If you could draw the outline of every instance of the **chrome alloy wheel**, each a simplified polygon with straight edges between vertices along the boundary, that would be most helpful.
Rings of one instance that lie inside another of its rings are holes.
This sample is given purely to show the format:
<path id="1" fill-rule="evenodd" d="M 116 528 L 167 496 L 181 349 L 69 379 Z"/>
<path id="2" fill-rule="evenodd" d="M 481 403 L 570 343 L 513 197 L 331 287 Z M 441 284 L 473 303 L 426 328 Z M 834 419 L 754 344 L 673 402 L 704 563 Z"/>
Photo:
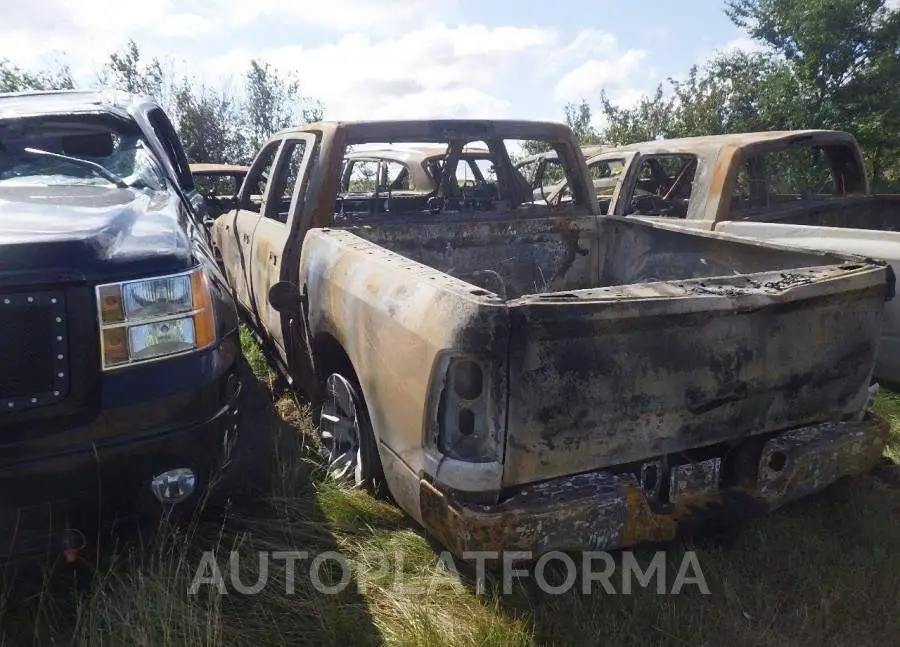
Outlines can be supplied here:
<path id="1" fill-rule="evenodd" d="M 320 454 L 331 476 L 336 480 L 351 481 L 356 485 L 362 484 L 363 479 L 360 443 L 363 422 L 362 418 L 361 401 L 353 384 L 340 374 L 334 373 L 327 378 L 319 425 L 321 449 Z"/>

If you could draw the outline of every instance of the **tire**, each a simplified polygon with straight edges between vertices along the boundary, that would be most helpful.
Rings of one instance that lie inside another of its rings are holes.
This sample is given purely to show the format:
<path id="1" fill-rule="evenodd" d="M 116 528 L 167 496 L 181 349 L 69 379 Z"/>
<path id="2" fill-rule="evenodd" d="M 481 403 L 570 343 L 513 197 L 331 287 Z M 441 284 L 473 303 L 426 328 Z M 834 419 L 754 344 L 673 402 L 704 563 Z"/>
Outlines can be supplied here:
<path id="1" fill-rule="evenodd" d="M 237 435 L 232 442 L 230 463 L 224 473 L 215 473 L 213 486 L 203 507 L 213 514 L 233 503 L 247 503 L 259 497 L 265 497 L 270 491 L 273 468 L 275 439 L 272 434 L 275 424 L 259 424 L 269 419 L 268 408 L 270 404 L 262 387 L 257 381 L 246 359 L 240 356 L 238 370 L 243 386 L 239 407 Z M 210 479 L 214 474 L 207 474 L 205 478 Z"/>
<path id="2" fill-rule="evenodd" d="M 318 418 L 318 429 L 320 445 L 320 457 L 331 478 L 354 487 L 362 488 L 377 496 L 383 496 L 388 492 L 369 415 L 357 380 L 340 372 L 333 372 L 326 377 Z"/>

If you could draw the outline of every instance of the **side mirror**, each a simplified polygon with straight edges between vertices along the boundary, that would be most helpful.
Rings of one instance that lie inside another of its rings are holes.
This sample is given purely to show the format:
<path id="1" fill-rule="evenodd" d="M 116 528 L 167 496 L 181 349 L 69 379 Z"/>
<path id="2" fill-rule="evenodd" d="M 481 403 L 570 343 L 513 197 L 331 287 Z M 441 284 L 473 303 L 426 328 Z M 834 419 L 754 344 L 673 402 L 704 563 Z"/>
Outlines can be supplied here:
<path id="1" fill-rule="evenodd" d="M 299 292 L 294 284 L 286 281 L 279 281 L 270 288 L 268 295 L 268 300 L 271 306 L 278 312 L 291 314 L 296 313 L 300 310 L 300 301 L 301 297 Z"/>

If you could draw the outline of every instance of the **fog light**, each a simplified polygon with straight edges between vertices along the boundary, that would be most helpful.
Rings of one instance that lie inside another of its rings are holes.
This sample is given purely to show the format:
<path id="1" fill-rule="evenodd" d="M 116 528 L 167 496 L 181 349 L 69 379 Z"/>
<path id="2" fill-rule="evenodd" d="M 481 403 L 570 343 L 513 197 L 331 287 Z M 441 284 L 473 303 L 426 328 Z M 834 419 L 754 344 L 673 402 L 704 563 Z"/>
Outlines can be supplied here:
<path id="1" fill-rule="evenodd" d="M 151 489 L 154 495 L 161 503 L 174 504 L 184 501 L 191 496 L 195 489 L 197 481 L 196 474 L 189 468 L 177 468 L 154 476 L 151 482 Z"/>

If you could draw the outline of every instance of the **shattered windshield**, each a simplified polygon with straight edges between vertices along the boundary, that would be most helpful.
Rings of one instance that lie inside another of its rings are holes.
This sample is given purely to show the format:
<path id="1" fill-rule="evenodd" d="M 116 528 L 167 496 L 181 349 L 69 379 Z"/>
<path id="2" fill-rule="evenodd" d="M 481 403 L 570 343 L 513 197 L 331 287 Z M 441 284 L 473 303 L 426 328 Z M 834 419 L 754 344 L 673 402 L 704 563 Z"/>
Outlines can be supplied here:
<path id="1" fill-rule="evenodd" d="M 69 117 L 19 119 L 0 123 L 0 187 L 27 186 L 114 186 L 119 182 L 130 187 L 160 190 L 164 187 L 164 180 L 154 161 L 153 155 L 136 124 L 128 122 L 104 120 L 91 116 L 74 115 Z M 101 166 L 106 172 L 99 172 L 92 164 Z"/>

